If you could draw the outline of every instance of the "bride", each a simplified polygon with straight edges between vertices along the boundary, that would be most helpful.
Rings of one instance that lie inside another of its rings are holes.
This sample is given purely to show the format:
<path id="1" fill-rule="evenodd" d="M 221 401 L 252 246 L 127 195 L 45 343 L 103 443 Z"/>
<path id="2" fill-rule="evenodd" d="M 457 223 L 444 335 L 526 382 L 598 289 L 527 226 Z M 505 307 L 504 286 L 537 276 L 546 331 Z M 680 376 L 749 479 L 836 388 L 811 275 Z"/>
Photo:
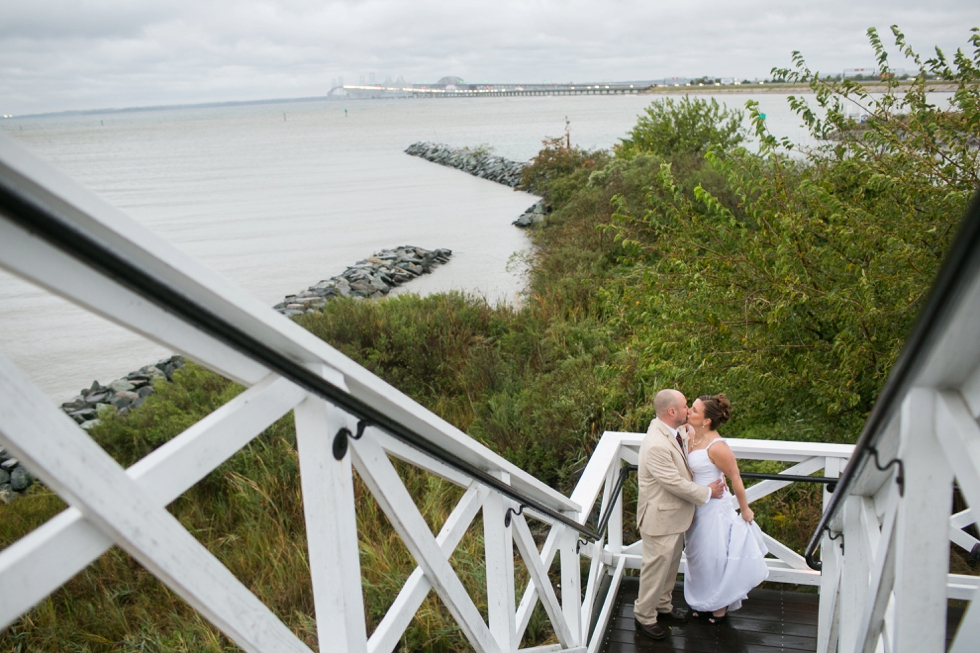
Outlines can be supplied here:
<path id="1" fill-rule="evenodd" d="M 731 404 L 724 394 L 700 396 L 689 411 L 689 447 L 688 460 L 697 484 L 706 485 L 724 476 L 729 478 L 740 508 L 741 518 L 736 514 L 729 491 L 719 499 L 711 499 L 704 505 L 697 507 L 692 525 L 687 533 L 685 551 L 687 563 L 684 586 L 684 595 L 694 617 L 704 619 L 713 624 L 726 620 L 728 611 L 739 609 L 749 590 L 768 578 L 768 568 L 763 558 L 767 552 L 760 529 L 754 522 L 734 454 L 716 430 L 731 418 Z"/>

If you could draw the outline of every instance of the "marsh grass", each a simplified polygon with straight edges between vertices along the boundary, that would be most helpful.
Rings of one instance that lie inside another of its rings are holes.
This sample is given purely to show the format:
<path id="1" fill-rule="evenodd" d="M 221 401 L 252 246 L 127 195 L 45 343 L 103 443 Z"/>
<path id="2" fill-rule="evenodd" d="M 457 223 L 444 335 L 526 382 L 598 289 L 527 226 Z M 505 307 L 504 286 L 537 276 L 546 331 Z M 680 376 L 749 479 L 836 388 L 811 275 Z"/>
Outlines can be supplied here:
<path id="1" fill-rule="evenodd" d="M 293 421 L 291 412 L 167 507 L 188 530 L 310 647 L 316 650 L 316 632 Z M 122 550 L 115 546 L 0 635 L 0 651 L 195 651 L 237 651 L 237 647 Z M 121 465 L 127 466 L 172 437 L 237 394 L 241 388 L 191 363 L 175 376 L 175 384 L 159 384 L 159 392 L 129 418 L 109 417 L 90 433 Z M 377 626 L 416 564 L 370 493 L 355 474 L 355 493 L 365 612 L 369 633 Z M 431 591 L 401 642 L 399 650 L 458 650 L 468 648 L 458 627 L 441 601 Z M 463 490 L 430 474 L 396 461 L 396 469 L 434 534 L 438 532 Z M 66 504 L 41 484 L 36 484 L 25 498 L 1 509 L 0 547 L 7 546 L 63 510 Z M 450 559 L 478 608 L 486 616 L 486 604 L 482 522 L 478 516 Z M 538 610 L 528 630 L 528 641 L 547 640 L 550 634 L 544 613 Z M 519 585 L 526 582 L 526 573 L 518 576 Z"/>

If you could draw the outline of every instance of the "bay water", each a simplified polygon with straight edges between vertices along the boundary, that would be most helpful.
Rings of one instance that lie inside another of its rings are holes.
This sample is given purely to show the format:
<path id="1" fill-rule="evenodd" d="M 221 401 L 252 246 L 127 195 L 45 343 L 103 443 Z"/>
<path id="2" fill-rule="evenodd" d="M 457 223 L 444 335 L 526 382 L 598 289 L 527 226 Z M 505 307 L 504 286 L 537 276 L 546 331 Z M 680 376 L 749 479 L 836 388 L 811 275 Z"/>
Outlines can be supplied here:
<path id="1" fill-rule="evenodd" d="M 525 233 L 510 224 L 537 198 L 403 153 L 408 144 L 425 139 L 459 147 L 489 145 L 497 155 L 523 161 L 535 155 L 543 138 L 563 136 L 567 117 L 573 144 L 588 148 L 611 148 L 635 123 L 637 117 L 657 96 L 558 96 L 420 100 L 307 101 L 38 116 L 0 120 L 1 130 L 143 225 L 270 305 L 384 248 L 406 244 L 454 250 L 451 262 L 398 290 L 423 294 L 455 290 L 481 295 L 492 302 L 518 302 L 523 285 L 521 257 L 530 247 Z M 103 384 L 171 353 L 168 349 L 83 310 L 64 299 L 0 270 L 0 350 L 56 402 L 66 401 L 97 378 Z M 759 101 L 772 133 L 805 143 L 807 135 L 781 94 L 717 95 L 719 101 L 740 109 L 749 98 Z"/>

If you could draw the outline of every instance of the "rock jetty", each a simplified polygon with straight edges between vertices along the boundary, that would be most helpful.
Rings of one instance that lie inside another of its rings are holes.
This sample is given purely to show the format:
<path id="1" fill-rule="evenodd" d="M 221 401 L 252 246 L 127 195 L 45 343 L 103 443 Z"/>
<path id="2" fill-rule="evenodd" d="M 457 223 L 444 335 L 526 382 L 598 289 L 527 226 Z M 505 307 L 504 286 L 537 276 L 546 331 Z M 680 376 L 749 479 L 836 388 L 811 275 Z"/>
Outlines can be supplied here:
<path id="1" fill-rule="evenodd" d="M 446 249 L 429 250 L 413 246 L 402 246 L 392 249 L 386 249 L 347 268 L 342 274 L 323 281 L 296 295 L 289 295 L 273 308 L 286 316 L 315 311 L 333 297 L 377 298 L 388 294 L 392 288 L 429 272 L 435 267 L 449 261 L 453 251 Z M 100 423 L 99 416 L 109 411 L 124 416 L 141 405 L 155 391 L 153 384 L 157 381 L 172 381 L 174 372 L 184 367 L 184 358 L 178 354 L 130 373 L 105 385 L 95 381 L 71 400 L 62 404 L 60 409 L 86 430 Z M 34 481 L 33 475 L 5 450 L 0 447 L 0 502 L 9 503 L 28 490 Z"/>
<path id="2" fill-rule="evenodd" d="M 82 389 L 76 397 L 60 406 L 61 410 L 82 427 L 87 430 L 100 422 L 99 415 L 109 411 L 125 415 L 142 404 L 148 396 L 155 392 L 153 384 L 157 380 L 172 381 L 173 373 L 184 366 L 183 356 L 175 355 L 130 373 L 104 386 L 95 380 L 89 388 Z M 20 462 L 4 449 L 0 447 L 0 502 L 9 503 L 28 490 L 34 482 L 34 477 Z"/>
<path id="3" fill-rule="evenodd" d="M 448 145 L 428 142 L 418 142 L 409 146 L 405 151 L 409 155 L 418 156 L 432 162 L 462 170 L 476 176 L 503 184 L 513 188 L 518 188 L 525 164 L 511 160 L 479 150 L 472 150 L 468 148 L 453 148 Z"/>
<path id="4" fill-rule="evenodd" d="M 153 383 L 158 380 L 172 381 L 173 373 L 184 366 L 184 358 L 178 354 L 161 360 L 154 364 L 145 366 L 105 385 L 100 384 L 96 379 L 89 388 L 81 390 L 79 395 L 61 405 L 62 410 L 86 430 L 99 423 L 99 413 L 104 410 L 110 410 L 123 416 L 141 405 L 154 391 Z"/>
<path id="5" fill-rule="evenodd" d="M 519 218 L 512 222 L 513 225 L 522 228 L 528 228 L 533 226 L 537 226 L 543 223 L 548 212 L 549 212 L 544 200 L 539 200 L 525 211 Z"/>
<path id="6" fill-rule="evenodd" d="M 413 246 L 403 246 L 392 249 L 386 249 L 347 268 L 342 274 L 320 282 L 299 293 L 286 296 L 274 309 L 287 316 L 317 311 L 329 300 L 339 296 L 372 299 L 387 295 L 391 289 L 430 271 L 436 266 L 448 262 L 453 251 L 444 248 L 431 250 Z"/>

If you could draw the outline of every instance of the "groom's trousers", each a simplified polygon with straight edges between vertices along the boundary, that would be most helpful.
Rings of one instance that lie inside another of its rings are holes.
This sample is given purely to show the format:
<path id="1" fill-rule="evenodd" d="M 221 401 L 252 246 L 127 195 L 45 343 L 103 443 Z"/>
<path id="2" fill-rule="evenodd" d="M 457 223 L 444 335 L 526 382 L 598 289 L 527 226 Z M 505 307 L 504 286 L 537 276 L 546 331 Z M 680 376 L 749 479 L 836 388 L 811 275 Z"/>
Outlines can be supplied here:
<path id="1" fill-rule="evenodd" d="M 657 536 L 641 535 L 642 543 L 642 559 L 639 586 L 639 593 L 634 605 L 634 615 L 641 624 L 650 625 L 656 622 L 658 613 L 668 613 L 673 609 L 672 596 L 684 543 L 684 532 L 667 535 Z"/>

